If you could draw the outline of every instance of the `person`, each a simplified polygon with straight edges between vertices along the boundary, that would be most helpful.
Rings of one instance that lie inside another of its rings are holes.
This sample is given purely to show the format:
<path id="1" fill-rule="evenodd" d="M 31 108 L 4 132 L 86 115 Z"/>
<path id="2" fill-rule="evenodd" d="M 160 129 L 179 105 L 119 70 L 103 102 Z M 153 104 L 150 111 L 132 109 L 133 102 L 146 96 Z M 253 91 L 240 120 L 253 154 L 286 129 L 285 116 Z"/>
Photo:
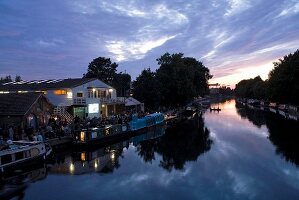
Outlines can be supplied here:
<path id="1" fill-rule="evenodd" d="M 12 126 L 10 126 L 8 132 L 9 130 L 9 140 L 13 140 L 14 138 L 14 132 Z"/>
<path id="2" fill-rule="evenodd" d="M 37 139 L 37 141 L 43 141 L 43 138 L 40 132 L 38 132 Z"/>
<path id="3" fill-rule="evenodd" d="M 37 141 L 37 137 L 36 132 L 34 132 L 32 137 L 33 139 L 33 141 Z"/>
<path id="4" fill-rule="evenodd" d="M 7 143 L 3 140 L 3 136 L 0 136 L 0 145 L 5 145 Z"/>

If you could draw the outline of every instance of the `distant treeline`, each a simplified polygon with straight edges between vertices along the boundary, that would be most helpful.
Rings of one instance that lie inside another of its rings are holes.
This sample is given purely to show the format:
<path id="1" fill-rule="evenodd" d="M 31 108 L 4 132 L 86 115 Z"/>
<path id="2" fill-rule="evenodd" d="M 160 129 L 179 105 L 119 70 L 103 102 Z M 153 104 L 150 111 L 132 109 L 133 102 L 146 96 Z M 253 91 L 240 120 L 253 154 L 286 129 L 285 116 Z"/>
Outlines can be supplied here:
<path id="1" fill-rule="evenodd" d="M 0 78 L 0 84 L 4 83 L 11 82 L 13 81 L 11 75 L 7 75 L 9 76 L 1 77 Z M 17 82 L 18 82 L 22 80 L 21 77 L 22 76 L 16 75 L 15 79 L 13 80 Z"/>
<path id="2" fill-rule="evenodd" d="M 235 90 L 236 96 L 244 98 L 251 98 L 276 102 L 283 103 L 289 103 L 299 105 L 299 49 L 292 54 L 286 55 L 283 59 L 279 59 L 279 61 L 274 63 L 274 68 L 269 72 L 268 79 L 264 81 L 258 76 L 253 79 L 249 79 L 240 81 L 236 86 Z"/>

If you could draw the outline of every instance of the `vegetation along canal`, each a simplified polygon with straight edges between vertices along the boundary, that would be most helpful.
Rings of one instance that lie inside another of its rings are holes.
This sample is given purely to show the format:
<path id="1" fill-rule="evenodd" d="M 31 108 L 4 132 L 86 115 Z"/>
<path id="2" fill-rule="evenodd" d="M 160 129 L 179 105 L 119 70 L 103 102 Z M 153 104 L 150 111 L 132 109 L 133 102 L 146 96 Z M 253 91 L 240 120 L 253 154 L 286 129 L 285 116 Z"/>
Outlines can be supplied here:
<path id="1" fill-rule="evenodd" d="M 285 119 L 272 113 L 257 111 L 236 105 L 235 101 L 231 100 L 221 104 L 216 104 L 221 108 L 221 112 L 214 112 L 206 111 L 203 115 L 165 130 L 163 127 L 155 128 L 144 134 L 107 146 L 88 149 L 56 152 L 53 158 L 43 165 L 17 172 L 13 176 L 5 175 L 1 181 L 1 190 L 8 189 L 12 191 L 9 198 L 20 199 L 147 199 L 299 199 L 299 147 L 298 122 Z"/>

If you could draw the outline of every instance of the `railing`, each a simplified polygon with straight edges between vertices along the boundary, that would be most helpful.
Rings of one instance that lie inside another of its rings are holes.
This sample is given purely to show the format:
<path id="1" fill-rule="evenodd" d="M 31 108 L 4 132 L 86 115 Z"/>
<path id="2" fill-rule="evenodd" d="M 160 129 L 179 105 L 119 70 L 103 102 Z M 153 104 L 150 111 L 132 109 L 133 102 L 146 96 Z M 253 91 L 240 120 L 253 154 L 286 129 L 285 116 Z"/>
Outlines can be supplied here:
<path id="1" fill-rule="evenodd" d="M 124 103 L 125 103 L 125 98 L 121 97 L 114 98 L 110 98 L 104 97 L 106 98 L 99 98 L 101 102 L 102 103 L 109 104 Z"/>
<path id="2" fill-rule="evenodd" d="M 58 106 L 54 108 L 54 115 L 57 115 L 61 117 L 65 120 L 66 120 L 69 125 L 73 120 L 74 117 L 69 113 L 66 111 L 66 107 L 62 106 Z"/>
<path id="3" fill-rule="evenodd" d="M 98 100 L 102 103 L 107 104 L 120 104 L 125 103 L 125 98 L 123 97 L 109 98 L 111 97 L 102 97 L 100 98 L 90 98 L 89 100 L 95 101 Z M 86 105 L 87 103 L 87 102 L 86 98 L 74 98 L 73 101 L 73 105 Z"/>
<path id="4" fill-rule="evenodd" d="M 73 101 L 73 105 L 86 105 L 86 99 L 84 98 L 74 98 Z"/>

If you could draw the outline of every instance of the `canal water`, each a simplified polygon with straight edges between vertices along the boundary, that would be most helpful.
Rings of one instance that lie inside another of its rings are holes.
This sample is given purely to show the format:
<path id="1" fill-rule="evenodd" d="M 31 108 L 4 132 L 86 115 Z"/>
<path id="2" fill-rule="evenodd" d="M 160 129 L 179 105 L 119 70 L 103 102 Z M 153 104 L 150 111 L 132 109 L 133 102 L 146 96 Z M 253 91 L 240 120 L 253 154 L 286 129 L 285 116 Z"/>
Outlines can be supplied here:
<path id="1" fill-rule="evenodd" d="M 197 116 L 192 120 L 186 121 L 167 129 L 160 127 L 150 130 L 146 133 L 111 145 L 90 149 L 60 150 L 45 164 L 18 171 L 13 174 L 2 176 L 0 188 L 1 196 L 6 190 L 7 198 L 18 199 L 41 199 L 45 200 L 62 199 L 165 199 L 284 199 L 299 199 L 299 122 L 290 121 L 271 113 L 245 108 L 231 100 L 215 105 L 221 108 L 221 112 L 213 112 L 207 111 L 201 116 Z"/>

